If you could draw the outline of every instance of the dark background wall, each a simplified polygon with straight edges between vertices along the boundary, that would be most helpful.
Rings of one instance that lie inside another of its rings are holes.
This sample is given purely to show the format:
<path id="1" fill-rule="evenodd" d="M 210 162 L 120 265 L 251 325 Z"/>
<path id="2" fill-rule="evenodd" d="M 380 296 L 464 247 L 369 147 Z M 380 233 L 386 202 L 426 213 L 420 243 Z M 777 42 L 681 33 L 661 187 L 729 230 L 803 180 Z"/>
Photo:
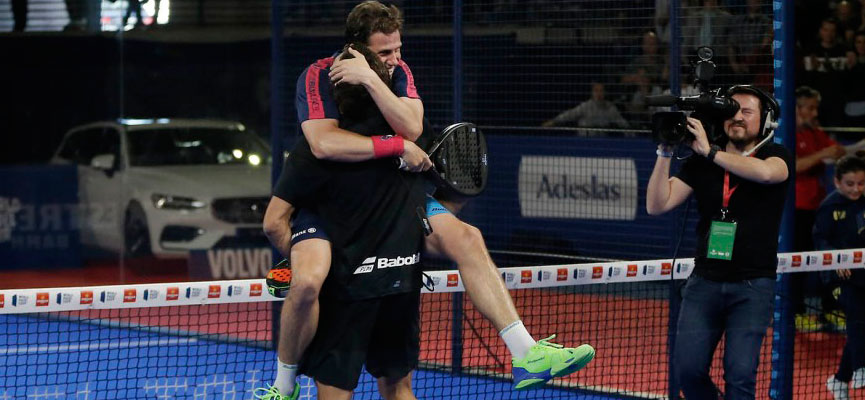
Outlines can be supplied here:
<path id="1" fill-rule="evenodd" d="M 122 40 L 101 36 L 52 36 L 0 37 L 0 46 L 3 50 L 4 65 L 0 80 L 5 105 L 0 112 L 0 133 L 7 139 L 0 149 L 0 164 L 42 163 L 49 159 L 65 131 L 74 126 L 91 121 L 124 117 L 131 118 L 174 117 L 207 118 L 238 120 L 265 137 L 269 136 L 269 121 L 270 45 L 268 40 L 222 43 L 181 43 L 175 42 Z"/>

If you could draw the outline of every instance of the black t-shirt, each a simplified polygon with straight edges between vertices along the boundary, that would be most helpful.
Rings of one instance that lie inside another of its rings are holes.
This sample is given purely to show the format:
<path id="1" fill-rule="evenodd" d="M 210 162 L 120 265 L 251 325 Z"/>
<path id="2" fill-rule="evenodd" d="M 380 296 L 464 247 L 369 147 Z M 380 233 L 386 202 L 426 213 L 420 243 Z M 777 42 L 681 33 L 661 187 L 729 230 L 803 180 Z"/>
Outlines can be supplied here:
<path id="1" fill-rule="evenodd" d="M 761 184 L 730 174 L 730 189 L 737 186 L 729 201 L 729 215 L 737 224 L 732 257 L 730 261 L 707 258 L 708 235 L 712 220 L 719 217 L 722 206 L 724 169 L 703 157 L 693 156 L 684 163 L 677 177 L 693 189 L 700 217 L 697 227 L 697 244 L 694 274 L 714 281 L 737 281 L 765 277 L 775 277 L 777 265 L 777 250 L 779 229 L 789 182 L 795 174 L 790 153 L 784 146 L 769 142 L 756 152 L 755 157 L 764 160 L 770 157 L 778 157 L 784 160 L 788 168 L 788 180 L 775 184 Z"/>
<path id="2" fill-rule="evenodd" d="M 331 241 L 332 251 L 331 270 L 322 289 L 322 295 L 334 295 L 344 299 L 363 299 L 416 290 L 420 284 L 420 253 L 423 243 L 423 228 L 417 212 L 418 207 L 424 210 L 425 200 L 424 181 L 420 174 L 400 171 L 392 158 L 350 163 L 344 163 L 318 160 L 313 155 L 306 140 L 302 136 L 285 162 L 283 171 L 273 194 L 299 208 L 307 208 L 318 215 Z M 340 127 L 364 135 L 385 135 L 393 132 L 376 108 L 366 120 L 353 122 L 341 120 Z M 429 123 L 425 121 L 424 133 L 418 141 L 422 148 L 432 135 Z"/>

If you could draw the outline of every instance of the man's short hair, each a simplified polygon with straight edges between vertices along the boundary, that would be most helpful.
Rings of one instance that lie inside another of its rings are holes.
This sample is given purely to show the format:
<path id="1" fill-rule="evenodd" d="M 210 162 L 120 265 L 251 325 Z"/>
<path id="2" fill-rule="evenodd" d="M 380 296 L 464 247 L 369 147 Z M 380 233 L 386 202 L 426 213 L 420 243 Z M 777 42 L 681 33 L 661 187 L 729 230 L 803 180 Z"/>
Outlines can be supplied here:
<path id="1" fill-rule="evenodd" d="M 360 115 L 365 108 L 365 105 L 372 101 L 370 94 L 362 85 L 357 85 L 342 83 L 334 86 L 334 98 L 339 108 L 340 114 L 350 116 Z M 370 67 L 383 82 L 389 87 L 391 86 L 391 78 L 387 67 L 380 59 L 380 58 L 367 47 L 359 44 L 347 44 L 344 47 L 340 57 L 343 59 L 350 59 L 355 57 L 347 50 L 351 47 L 362 54 Z"/>
<path id="2" fill-rule="evenodd" d="M 844 156 L 836 162 L 835 167 L 835 178 L 840 181 L 844 174 L 851 172 L 865 171 L 865 160 L 864 160 L 858 156 Z"/>
<path id="3" fill-rule="evenodd" d="M 390 34 L 397 31 L 401 31 L 403 23 L 403 19 L 402 12 L 394 5 L 386 6 L 378 1 L 370 0 L 361 3 L 354 7 L 347 17 L 346 24 L 345 37 L 346 43 L 354 43 L 367 44 L 370 36 L 376 32 L 380 32 L 384 34 Z"/>
<path id="4" fill-rule="evenodd" d="M 812 99 L 816 99 L 818 103 L 821 102 L 821 95 L 819 91 L 808 86 L 799 86 L 795 91 L 795 97 L 797 100 L 797 104 L 799 99 L 805 98 Z"/>

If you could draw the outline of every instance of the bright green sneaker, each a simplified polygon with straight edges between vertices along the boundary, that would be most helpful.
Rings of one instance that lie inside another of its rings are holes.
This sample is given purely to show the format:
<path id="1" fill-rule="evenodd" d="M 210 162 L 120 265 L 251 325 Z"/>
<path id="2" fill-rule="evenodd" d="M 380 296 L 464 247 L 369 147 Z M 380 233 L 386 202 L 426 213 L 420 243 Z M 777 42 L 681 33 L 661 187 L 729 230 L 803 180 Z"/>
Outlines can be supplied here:
<path id="1" fill-rule="evenodd" d="M 550 342 L 556 335 L 538 341 L 523 359 L 512 359 L 512 373 L 514 377 L 514 390 L 524 390 L 540 386 L 555 377 L 561 377 L 577 371 L 583 368 L 594 358 L 595 352 L 591 345 L 585 344 L 575 348 L 566 348 L 561 345 Z"/>
<path id="2" fill-rule="evenodd" d="M 300 386 L 297 382 L 291 395 L 285 396 L 281 395 L 277 388 L 274 386 L 269 385 L 265 388 L 257 388 L 253 391 L 253 395 L 255 399 L 267 400 L 297 400 L 299 396 L 300 390 Z"/>

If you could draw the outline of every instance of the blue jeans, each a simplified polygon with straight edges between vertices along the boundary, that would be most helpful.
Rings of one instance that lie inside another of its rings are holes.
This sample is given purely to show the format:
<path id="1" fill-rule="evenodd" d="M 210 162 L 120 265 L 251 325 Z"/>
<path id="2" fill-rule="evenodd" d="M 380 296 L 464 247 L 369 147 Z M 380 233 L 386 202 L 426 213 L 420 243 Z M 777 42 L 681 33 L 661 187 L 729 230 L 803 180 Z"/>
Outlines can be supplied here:
<path id="1" fill-rule="evenodd" d="M 678 375 L 682 390 L 688 400 L 718 399 L 718 390 L 710 378 L 709 372 L 714 352 L 723 334 L 725 334 L 725 350 L 723 359 L 726 400 L 755 399 L 756 377 L 762 343 L 772 316 L 775 286 L 775 281 L 769 277 L 735 282 L 718 282 L 691 275 L 683 290 L 683 297 L 678 321 L 674 353 L 674 372 Z"/>

